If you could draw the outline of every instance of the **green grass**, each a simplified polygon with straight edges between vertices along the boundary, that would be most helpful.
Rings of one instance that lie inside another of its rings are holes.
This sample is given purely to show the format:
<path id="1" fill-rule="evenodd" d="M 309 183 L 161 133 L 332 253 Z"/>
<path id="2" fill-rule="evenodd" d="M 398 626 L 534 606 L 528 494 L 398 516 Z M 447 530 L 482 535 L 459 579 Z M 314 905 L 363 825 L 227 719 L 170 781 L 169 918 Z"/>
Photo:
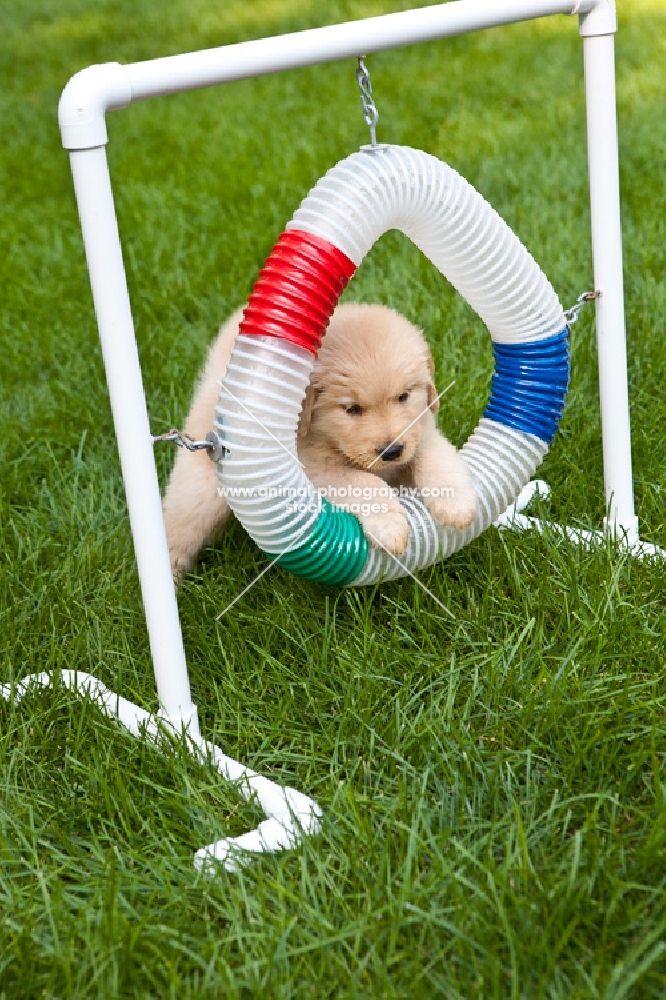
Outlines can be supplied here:
<path id="1" fill-rule="evenodd" d="M 606 547 L 590 553 L 545 537 L 489 532 L 422 579 L 455 615 L 453 622 L 409 579 L 360 593 L 319 588 L 273 569 L 218 623 L 214 618 L 266 562 L 236 524 L 182 587 L 179 601 L 193 689 L 206 734 L 232 756 L 315 797 L 326 813 L 322 833 L 294 852 L 257 859 L 240 872 L 202 880 L 191 863 L 198 846 L 254 826 L 261 813 L 176 744 L 168 755 L 133 738 L 61 689 L 30 693 L 17 708 L 0 703 L 0 998 L 8 998 L 470 998 L 639 1000 L 662 997 L 666 980 L 666 866 L 665 565 L 631 560 Z M 55 106 L 67 78 L 90 62 L 143 59 L 410 6 L 384 0 L 239 2 L 82 0 L 0 3 L 0 145 L 1 517 L 2 683 L 39 671 L 80 667 L 147 708 L 156 708 L 154 683 L 108 402 L 67 158 L 59 144 Z M 366 140 L 351 61 L 141 104 L 109 116 L 109 154 L 152 425 L 156 432 L 181 424 L 204 349 L 222 318 L 245 299 L 274 240 L 309 187 L 326 168 Z M 380 113 L 379 138 L 418 146 L 446 159 L 482 191 L 536 256 L 567 305 L 591 283 L 581 46 L 574 21 L 559 18 L 378 55 L 368 60 Z M 665 371 L 664 8 L 658 0 L 623 0 L 617 41 L 627 319 L 637 508 L 644 536 L 665 546 Z M 472 312 L 404 239 L 395 233 L 379 241 L 346 295 L 396 306 L 424 327 L 434 350 L 441 387 L 455 377 L 440 423 L 460 443 L 479 420 L 491 372 L 490 340 Z M 595 528 L 604 514 L 594 332 L 590 310 L 573 329 L 573 383 L 562 427 L 542 470 L 555 492 L 541 514 Z M 164 445 L 157 458 L 162 479 L 173 456 Z"/>

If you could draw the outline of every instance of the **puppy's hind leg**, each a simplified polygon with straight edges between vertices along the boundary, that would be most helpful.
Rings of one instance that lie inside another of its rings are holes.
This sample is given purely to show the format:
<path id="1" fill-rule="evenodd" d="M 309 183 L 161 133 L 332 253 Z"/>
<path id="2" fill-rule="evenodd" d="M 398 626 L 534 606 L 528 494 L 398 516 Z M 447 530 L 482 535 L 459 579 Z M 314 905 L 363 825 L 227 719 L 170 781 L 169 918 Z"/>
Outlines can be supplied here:
<path id="1" fill-rule="evenodd" d="M 191 453 L 184 450 L 178 451 L 163 503 L 163 507 L 173 575 L 176 581 L 191 570 L 200 551 L 226 523 L 231 512 L 226 499 L 218 494 L 216 478 L 212 462 L 204 452 Z"/>
<path id="2" fill-rule="evenodd" d="M 225 524 L 231 513 L 225 497 L 219 496 L 214 466 L 207 454 L 202 451 L 192 453 L 179 448 L 166 490 L 163 506 L 173 574 L 176 580 L 191 570 L 199 552 Z M 193 439 L 202 440 L 212 428 L 221 381 L 225 373 L 242 314 L 239 310 L 223 325 L 209 352 L 184 429 Z"/>

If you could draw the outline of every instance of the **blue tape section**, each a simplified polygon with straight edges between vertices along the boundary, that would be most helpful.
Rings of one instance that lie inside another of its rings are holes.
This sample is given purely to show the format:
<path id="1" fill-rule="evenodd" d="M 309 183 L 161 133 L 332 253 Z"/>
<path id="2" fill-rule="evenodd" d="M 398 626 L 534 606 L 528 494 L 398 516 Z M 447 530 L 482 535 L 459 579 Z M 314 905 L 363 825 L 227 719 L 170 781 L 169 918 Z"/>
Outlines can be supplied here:
<path id="1" fill-rule="evenodd" d="M 491 385 L 491 392 L 484 416 L 495 421 L 534 435 L 549 444 L 553 441 L 563 410 L 570 377 L 569 330 L 567 326 L 563 331 L 546 339 L 529 343 L 501 344 L 494 343 L 495 369 Z"/>

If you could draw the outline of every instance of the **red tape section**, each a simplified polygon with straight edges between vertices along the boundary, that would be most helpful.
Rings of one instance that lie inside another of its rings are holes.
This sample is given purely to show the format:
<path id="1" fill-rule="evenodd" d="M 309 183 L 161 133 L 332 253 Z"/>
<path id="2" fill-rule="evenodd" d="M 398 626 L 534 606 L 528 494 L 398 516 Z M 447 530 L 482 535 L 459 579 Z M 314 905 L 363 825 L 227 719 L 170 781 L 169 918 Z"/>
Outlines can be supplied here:
<path id="1" fill-rule="evenodd" d="M 290 230 L 282 233 L 258 278 L 247 304 L 239 332 L 248 335 L 266 335 L 293 342 L 316 354 L 319 348 L 328 323 L 340 296 L 356 269 L 356 265 L 331 243 L 315 235 L 299 230 Z"/>

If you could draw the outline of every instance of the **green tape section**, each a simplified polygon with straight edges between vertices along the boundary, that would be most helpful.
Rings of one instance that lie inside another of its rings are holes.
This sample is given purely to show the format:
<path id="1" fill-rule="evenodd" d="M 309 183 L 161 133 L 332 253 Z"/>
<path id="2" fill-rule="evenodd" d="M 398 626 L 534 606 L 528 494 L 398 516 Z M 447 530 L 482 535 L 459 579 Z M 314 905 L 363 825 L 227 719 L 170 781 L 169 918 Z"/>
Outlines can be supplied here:
<path id="1" fill-rule="evenodd" d="M 367 559 L 368 544 L 358 521 L 353 515 L 334 507 L 326 498 L 322 498 L 322 509 L 313 531 L 306 542 L 277 559 L 277 564 L 293 574 L 317 583 L 335 586 L 343 586 L 352 581 L 359 574 Z"/>

